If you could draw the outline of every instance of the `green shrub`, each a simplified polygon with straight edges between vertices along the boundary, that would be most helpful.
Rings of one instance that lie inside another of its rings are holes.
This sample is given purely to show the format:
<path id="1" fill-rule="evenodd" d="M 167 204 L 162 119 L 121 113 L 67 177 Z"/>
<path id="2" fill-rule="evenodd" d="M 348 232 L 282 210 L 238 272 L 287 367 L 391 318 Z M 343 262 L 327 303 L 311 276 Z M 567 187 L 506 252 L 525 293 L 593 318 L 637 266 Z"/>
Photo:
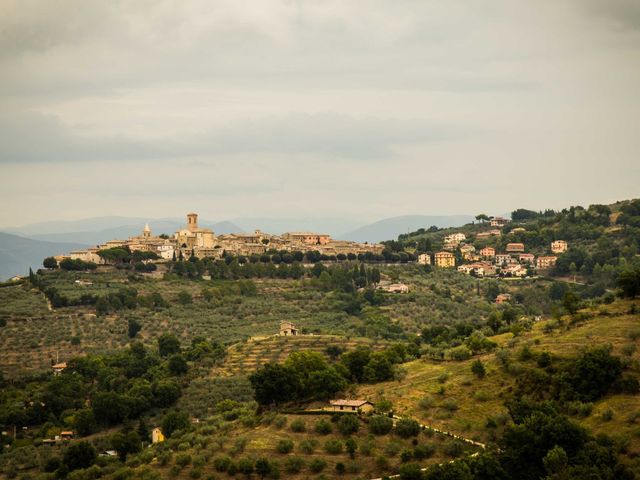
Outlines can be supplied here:
<path id="1" fill-rule="evenodd" d="M 191 463 L 192 459 L 191 455 L 187 454 L 178 454 L 175 459 L 175 464 L 183 468 L 189 464 Z"/>
<path id="2" fill-rule="evenodd" d="M 414 447 L 413 456 L 416 460 L 423 460 L 431 457 L 435 452 L 435 446 L 428 444 L 421 444 Z"/>
<path id="3" fill-rule="evenodd" d="M 450 411 L 454 411 L 458 409 L 459 408 L 457 400 L 453 398 L 448 398 L 443 402 L 443 406 L 446 410 Z"/>
<path id="4" fill-rule="evenodd" d="M 296 419 L 290 424 L 290 428 L 292 432 L 298 433 L 302 433 L 306 431 L 306 426 L 305 422 L 301 419 Z"/>
<path id="5" fill-rule="evenodd" d="M 304 439 L 306 440 L 302 440 L 299 444 L 299 450 L 303 453 L 310 455 L 310 454 L 315 453 L 314 452 L 318 445 L 318 441 L 315 439 Z"/>
<path id="6" fill-rule="evenodd" d="M 242 473 L 248 476 L 252 474 L 254 470 L 254 462 L 251 458 L 244 457 L 239 460 L 238 459 L 237 466 L 238 472 Z"/>
<path id="7" fill-rule="evenodd" d="M 400 455 L 400 459 L 402 463 L 406 463 L 410 461 L 413 457 L 413 452 L 409 450 L 403 450 Z"/>
<path id="8" fill-rule="evenodd" d="M 287 418 L 284 416 L 277 416 L 274 420 L 274 426 L 279 429 L 283 428 L 286 424 L 287 422 Z"/>
<path id="9" fill-rule="evenodd" d="M 428 395 L 426 395 L 420 399 L 418 403 L 418 407 L 423 410 L 427 410 L 431 408 L 434 405 L 435 401 L 432 396 Z"/>
<path id="10" fill-rule="evenodd" d="M 396 434 L 403 438 L 408 438 L 413 436 L 417 436 L 420 432 L 421 428 L 418 422 L 412 419 L 403 418 L 397 421 L 395 429 Z"/>
<path id="11" fill-rule="evenodd" d="M 408 463 L 401 465 L 399 470 L 400 480 L 422 480 L 423 476 L 422 470 L 420 465 L 416 463 Z"/>
<path id="12" fill-rule="evenodd" d="M 230 458 L 227 456 L 219 456 L 221 457 L 216 457 L 213 462 L 213 465 L 216 471 L 221 472 L 226 472 L 232 462 Z"/>
<path id="13" fill-rule="evenodd" d="M 322 435 L 326 435 L 331 433 L 332 431 L 332 427 L 331 423 L 326 420 L 322 419 L 321 419 L 316 422 L 314 429 L 317 434 Z"/>
<path id="14" fill-rule="evenodd" d="M 399 454 L 402 448 L 401 444 L 395 441 L 392 441 L 387 444 L 384 449 L 384 453 L 389 457 L 393 457 Z"/>
<path id="15" fill-rule="evenodd" d="M 373 416 L 369 422 L 369 431 L 376 435 L 384 435 L 389 433 L 393 428 L 393 420 L 386 416 Z"/>
<path id="16" fill-rule="evenodd" d="M 453 440 L 446 443 L 443 447 L 443 452 L 447 455 L 453 458 L 456 458 L 460 456 L 464 453 L 464 447 L 463 443 L 457 440 Z"/>
<path id="17" fill-rule="evenodd" d="M 359 426 L 360 422 L 357 415 L 351 414 L 344 414 L 346 415 L 341 415 L 337 423 L 337 427 L 339 432 L 344 436 L 348 436 L 355 433 L 359 430 Z"/>
<path id="18" fill-rule="evenodd" d="M 312 460 L 309 465 L 310 470 L 315 473 L 317 473 L 321 472 L 325 468 L 327 464 L 325 460 L 317 458 L 317 459 Z"/>
<path id="19" fill-rule="evenodd" d="M 285 472 L 291 474 L 295 474 L 300 472 L 304 468 L 305 464 L 304 459 L 300 457 L 294 457 L 289 457 L 285 462 L 284 466 Z"/>
<path id="20" fill-rule="evenodd" d="M 331 440 L 327 440 L 324 445 L 324 448 L 326 452 L 333 455 L 342 453 L 343 449 L 343 444 L 340 440 L 332 439 Z"/>
<path id="21" fill-rule="evenodd" d="M 276 451 L 279 453 L 283 454 L 287 454 L 292 452 L 294 448 L 294 442 L 290 439 L 282 439 L 277 443 L 276 447 Z"/>

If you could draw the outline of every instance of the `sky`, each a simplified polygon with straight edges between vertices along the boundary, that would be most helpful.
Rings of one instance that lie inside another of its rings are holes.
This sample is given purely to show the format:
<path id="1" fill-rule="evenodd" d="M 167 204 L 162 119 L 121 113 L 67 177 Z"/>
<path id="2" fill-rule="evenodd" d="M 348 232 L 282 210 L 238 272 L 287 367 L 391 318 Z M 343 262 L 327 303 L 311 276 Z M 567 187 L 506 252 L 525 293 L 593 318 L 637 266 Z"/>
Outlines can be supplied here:
<path id="1" fill-rule="evenodd" d="M 168 1 L 0 0 L 0 226 L 111 215 L 181 217 L 189 210 L 216 221 L 240 217 L 342 217 L 363 223 L 397 215 L 501 214 L 520 207 L 538 209 L 602 203 L 640 196 L 640 3 L 636 0 L 477 0 L 441 1 L 311 0 L 184 0 Z"/>

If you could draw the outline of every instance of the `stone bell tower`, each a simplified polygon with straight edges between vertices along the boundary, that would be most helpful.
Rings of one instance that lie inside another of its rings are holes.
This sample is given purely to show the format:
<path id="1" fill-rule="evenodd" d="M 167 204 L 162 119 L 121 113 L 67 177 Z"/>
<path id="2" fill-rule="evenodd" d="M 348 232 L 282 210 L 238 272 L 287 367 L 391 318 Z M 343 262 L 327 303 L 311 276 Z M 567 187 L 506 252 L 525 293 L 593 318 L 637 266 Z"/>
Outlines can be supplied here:
<path id="1" fill-rule="evenodd" d="M 195 213 L 190 213 L 188 214 L 187 215 L 187 227 L 190 231 L 194 231 L 198 229 L 197 219 L 198 215 Z"/>

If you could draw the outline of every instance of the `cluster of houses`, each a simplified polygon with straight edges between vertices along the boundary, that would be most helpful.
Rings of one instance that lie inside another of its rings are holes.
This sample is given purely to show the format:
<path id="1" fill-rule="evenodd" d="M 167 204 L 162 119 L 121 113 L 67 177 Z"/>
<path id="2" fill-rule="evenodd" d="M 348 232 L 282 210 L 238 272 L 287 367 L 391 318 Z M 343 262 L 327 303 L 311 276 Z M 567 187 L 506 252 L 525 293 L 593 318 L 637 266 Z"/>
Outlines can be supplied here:
<path id="1" fill-rule="evenodd" d="M 558 240 L 551 242 L 550 247 L 551 254 L 537 256 L 526 252 L 524 243 L 515 242 L 507 244 L 504 252 L 497 252 L 495 248 L 487 246 L 477 251 L 474 245 L 466 243 L 467 239 L 465 233 L 457 232 L 443 238 L 443 250 L 434 254 L 432 259 L 431 254 L 425 253 L 418 256 L 418 264 L 433 265 L 440 268 L 456 268 L 456 257 L 453 252 L 458 250 L 462 256 L 463 263 L 457 266 L 459 272 L 480 277 L 491 276 L 524 277 L 530 274 L 534 270 L 547 270 L 555 266 L 558 256 L 568 250 L 568 243 L 564 240 Z M 478 233 L 476 239 L 502 235 L 501 229 L 493 229 Z M 502 227 L 509 221 L 501 217 L 497 217 L 491 220 L 491 227 Z M 525 232 L 524 228 L 519 227 L 511 230 L 512 233 Z"/>
<path id="2" fill-rule="evenodd" d="M 62 262 L 65 258 L 76 259 L 101 264 L 107 263 L 98 253 L 102 250 L 126 246 L 131 252 L 139 251 L 156 253 L 161 259 L 170 260 L 178 257 L 189 258 L 192 254 L 199 258 L 222 258 L 223 252 L 238 256 L 249 256 L 255 254 L 263 254 L 272 249 L 280 251 L 299 251 L 303 252 L 316 251 L 325 255 L 373 254 L 377 255 L 381 253 L 384 247 L 383 245 L 338 240 L 332 239 L 330 235 L 311 232 L 289 232 L 278 235 L 271 234 L 256 230 L 252 233 L 242 233 L 215 235 L 211 229 L 198 226 L 198 214 L 188 213 L 186 226 L 178 231 L 170 238 L 166 236 L 154 236 L 148 224 L 144 228 L 141 234 L 124 240 L 113 240 L 89 249 L 73 251 L 68 255 L 59 256 L 55 259 Z"/>

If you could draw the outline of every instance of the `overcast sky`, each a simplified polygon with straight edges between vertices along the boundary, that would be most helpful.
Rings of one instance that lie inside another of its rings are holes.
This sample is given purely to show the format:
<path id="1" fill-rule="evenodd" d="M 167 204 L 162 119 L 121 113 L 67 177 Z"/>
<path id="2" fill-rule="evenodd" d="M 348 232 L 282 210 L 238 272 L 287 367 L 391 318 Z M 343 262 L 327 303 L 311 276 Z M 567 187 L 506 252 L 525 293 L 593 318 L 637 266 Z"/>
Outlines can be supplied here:
<path id="1" fill-rule="evenodd" d="M 365 222 L 402 214 L 503 213 L 517 207 L 540 208 L 604 202 L 640 196 L 640 4 L 637 0 L 299 1 L 106 1 L 0 0 L 0 227 L 37 221 L 111 215 L 160 217 L 179 216 L 193 210 L 214 221 L 243 216 L 336 216 Z"/>

